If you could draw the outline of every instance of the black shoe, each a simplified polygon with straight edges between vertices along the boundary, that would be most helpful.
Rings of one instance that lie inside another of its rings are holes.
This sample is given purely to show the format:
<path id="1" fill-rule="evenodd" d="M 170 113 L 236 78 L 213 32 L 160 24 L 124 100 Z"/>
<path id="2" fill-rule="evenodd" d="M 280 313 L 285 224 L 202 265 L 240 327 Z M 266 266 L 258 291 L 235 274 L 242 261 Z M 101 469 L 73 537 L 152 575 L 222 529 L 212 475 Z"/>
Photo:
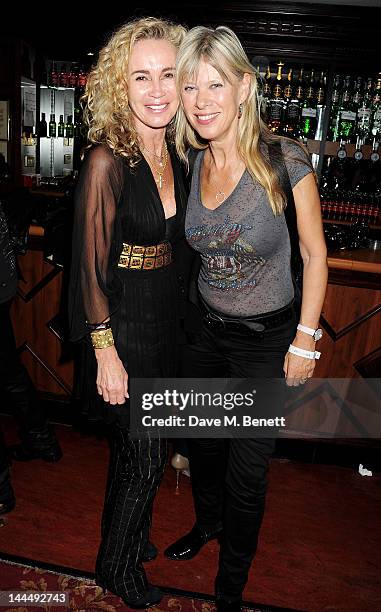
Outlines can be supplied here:
<path id="1" fill-rule="evenodd" d="M 29 461 L 35 459 L 41 459 L 48 462 L 56 462 L 60 460 L 62 456 L 62 451 L 53 428 L 48 422 L 43 425 L 32 429 L 21 429 L 20 433 L 21 443 L 10 448 L 10 457 L 17 461 Z"/>
<path id="2" fill-rule="evenodd" d="M 16 503 L 15 499 L 11 500 L 2 502 L 0 502 L 0 516 L 1 516 L 14 510 Z"/>
<path id="3" fill-rule="evenodd" d="M 15 508 L 16 502 L 14 495 L 8 498 L 1 501 L 0 502 L 0 516 L 7 513 L 11 512 Z"/>
<path id="4" fill-rule="evenodd" d="M 9 447 L 9 454 L 11 459 L 24 462 L 36 459 L 41 459 L 47 462 L 55 463 L 61 459 L 63 455 L 61 448 L 57 440 L 49 446 L 43 447 L 34 446 L 24 443 L 22 443 Z"/>
<path id="5" fill-rule="evenodd" d="M 196 523 L 189 533 L 182 537 L 164 551 L 164 555 L 168 558 L 174 560 L 189 560 L 196 556 L 202 547 L 209 541 L 218 537 L 222 533 L 222 528 L 219 528 L 211 530 L 201 529 Z"/>
<path id="6" fill-rule="evenodd" d="M 156 587 L 152 585 L 148 584 L 146 591 L 142 595 L 141 597 L 134 599 L 129 599 L 123 598 L 123 600 L 127 605 L 129 607 L 133 609 L 143 609 L 151 607 L 159 604 L 163 597 L 163 593 Z"/>
<path id="7" fill-rule="evenodd" d="M 240 600 L 218 599 L 216 599 L 216 608 L 217 612 L 240 612 L 241 610 L 242 605 L 242 601 Z"/>
<path id="8" fill-rule="evenodd" d="M 144 551 L 143 553 L 142 560 L 143 563 L 149 562 L 153 560 L 157 557 L 158 553 L 158 549 L 157 548 L 152 542 L 148 541 Z"/>
<path id="9" fill-rule="evenodd" d="M 16 502 L 14 492 L 8 476 L 0 485 L 0 516 L 7 513 L 11 512 L 15 508 Z"/>

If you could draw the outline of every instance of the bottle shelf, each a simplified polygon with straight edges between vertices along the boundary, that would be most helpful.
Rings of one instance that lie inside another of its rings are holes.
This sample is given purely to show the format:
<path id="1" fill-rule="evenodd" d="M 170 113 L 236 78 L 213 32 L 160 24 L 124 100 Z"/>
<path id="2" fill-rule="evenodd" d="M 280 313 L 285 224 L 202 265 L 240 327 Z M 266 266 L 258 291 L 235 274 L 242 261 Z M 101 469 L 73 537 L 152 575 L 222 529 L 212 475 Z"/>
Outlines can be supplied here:
<path id="1" fill-rule="evenodd" d="M 336 156 L 340 146 L 340 142 L 334 142 L 326 140 L 324 147 L 324 155 L 332 156 Z M 319 154 L 320 150 L 321 140 L 307 140 L 307 148 L 310 153 Z M 371 145 L 362 145 L 361 150 L 363 154 L 363 159 L 370 159 L 371 154 L 373 149 Z M 345 148 L 348 158 L 353 158 L 356 149 L 356 145 L 351 143 L 346 143 Z"/>
<path id="2" fill-rule="evenodd" d="M 355 221 L 345 220 L 324 219 L 323 220 L 323 224 L 327 224 L 348 226 L 354 225 L 356 223 Z M 379 221 L 375 223 L 368 224 L 368 227 L 373 230 L 381 229 L 381 221 Z"/>

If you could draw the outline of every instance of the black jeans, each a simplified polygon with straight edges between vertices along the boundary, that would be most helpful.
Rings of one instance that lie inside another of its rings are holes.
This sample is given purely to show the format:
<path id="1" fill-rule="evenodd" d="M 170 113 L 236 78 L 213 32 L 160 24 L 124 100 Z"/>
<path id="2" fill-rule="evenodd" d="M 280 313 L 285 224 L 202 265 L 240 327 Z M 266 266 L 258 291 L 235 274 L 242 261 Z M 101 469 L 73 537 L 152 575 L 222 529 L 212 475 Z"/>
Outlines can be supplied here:
<path id="1" fill-rule="evenodd" d="M 226 598 L 239 599 L 246 584 L 249 570 L 256 551 L 259 532 L 264 513 L 268 466 L 275 444 L 274 439 L 189 439 L 190 453 L 190 469 L 197 524 L 208 529 L 223 526 L 216 588 L 217 594 Z M 284 378 L 283 363 L 286 352 L 295 335 L 297 322 L 295 318 L 260 335 L 250 335 L 240 332 L 214 331 L 204 326 L 201 338 L 195 343 L 184 347 L 182 376 L 198 378 L 221 377 L 244 378 Z"/>

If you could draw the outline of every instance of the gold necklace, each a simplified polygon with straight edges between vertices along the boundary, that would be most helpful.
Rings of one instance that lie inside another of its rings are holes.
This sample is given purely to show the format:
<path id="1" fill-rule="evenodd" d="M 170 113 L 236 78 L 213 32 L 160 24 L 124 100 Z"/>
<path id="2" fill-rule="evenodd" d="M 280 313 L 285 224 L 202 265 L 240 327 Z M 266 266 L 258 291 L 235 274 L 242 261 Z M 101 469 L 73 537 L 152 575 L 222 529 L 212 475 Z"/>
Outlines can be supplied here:
<path id="1" fill-rule="evenodd" d="M 156 155 L 157 154 L 152 152 L 144 145 L 143 149 L 152 155 L 152 161 L 158 175 L 158 178 L 154 180 L 158 185 L 161 190 L 165 179 L 163 175 L 164 175 L 168 160 L 168 151 L 166 141 L 164 141 L 162 154 L 160 157 Z M 158 166 L 156 163 L 156 159 L 160 160 Z"/>

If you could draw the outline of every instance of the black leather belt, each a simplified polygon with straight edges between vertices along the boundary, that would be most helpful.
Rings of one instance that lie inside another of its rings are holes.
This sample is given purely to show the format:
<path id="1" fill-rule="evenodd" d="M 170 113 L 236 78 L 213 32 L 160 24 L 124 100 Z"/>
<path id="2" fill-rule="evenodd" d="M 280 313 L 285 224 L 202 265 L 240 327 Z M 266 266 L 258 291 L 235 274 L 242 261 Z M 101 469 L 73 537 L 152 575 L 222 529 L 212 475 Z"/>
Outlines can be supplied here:
<path id="1" fill-rule="evenodd" d="M 248 331 L 254 334 L 257 334 L 279 326 L 293 318 L 294 314 L 293 301 L 284 307 L 280 309 L 261 315 L 246 318 L 234 317 L 229 317 L 211 310 L 209 306 L 200 298 L 201 307 L 204 315 L 204 321 L 209 328 L 217 330 L 229 330 L 247 333 Z"/>

